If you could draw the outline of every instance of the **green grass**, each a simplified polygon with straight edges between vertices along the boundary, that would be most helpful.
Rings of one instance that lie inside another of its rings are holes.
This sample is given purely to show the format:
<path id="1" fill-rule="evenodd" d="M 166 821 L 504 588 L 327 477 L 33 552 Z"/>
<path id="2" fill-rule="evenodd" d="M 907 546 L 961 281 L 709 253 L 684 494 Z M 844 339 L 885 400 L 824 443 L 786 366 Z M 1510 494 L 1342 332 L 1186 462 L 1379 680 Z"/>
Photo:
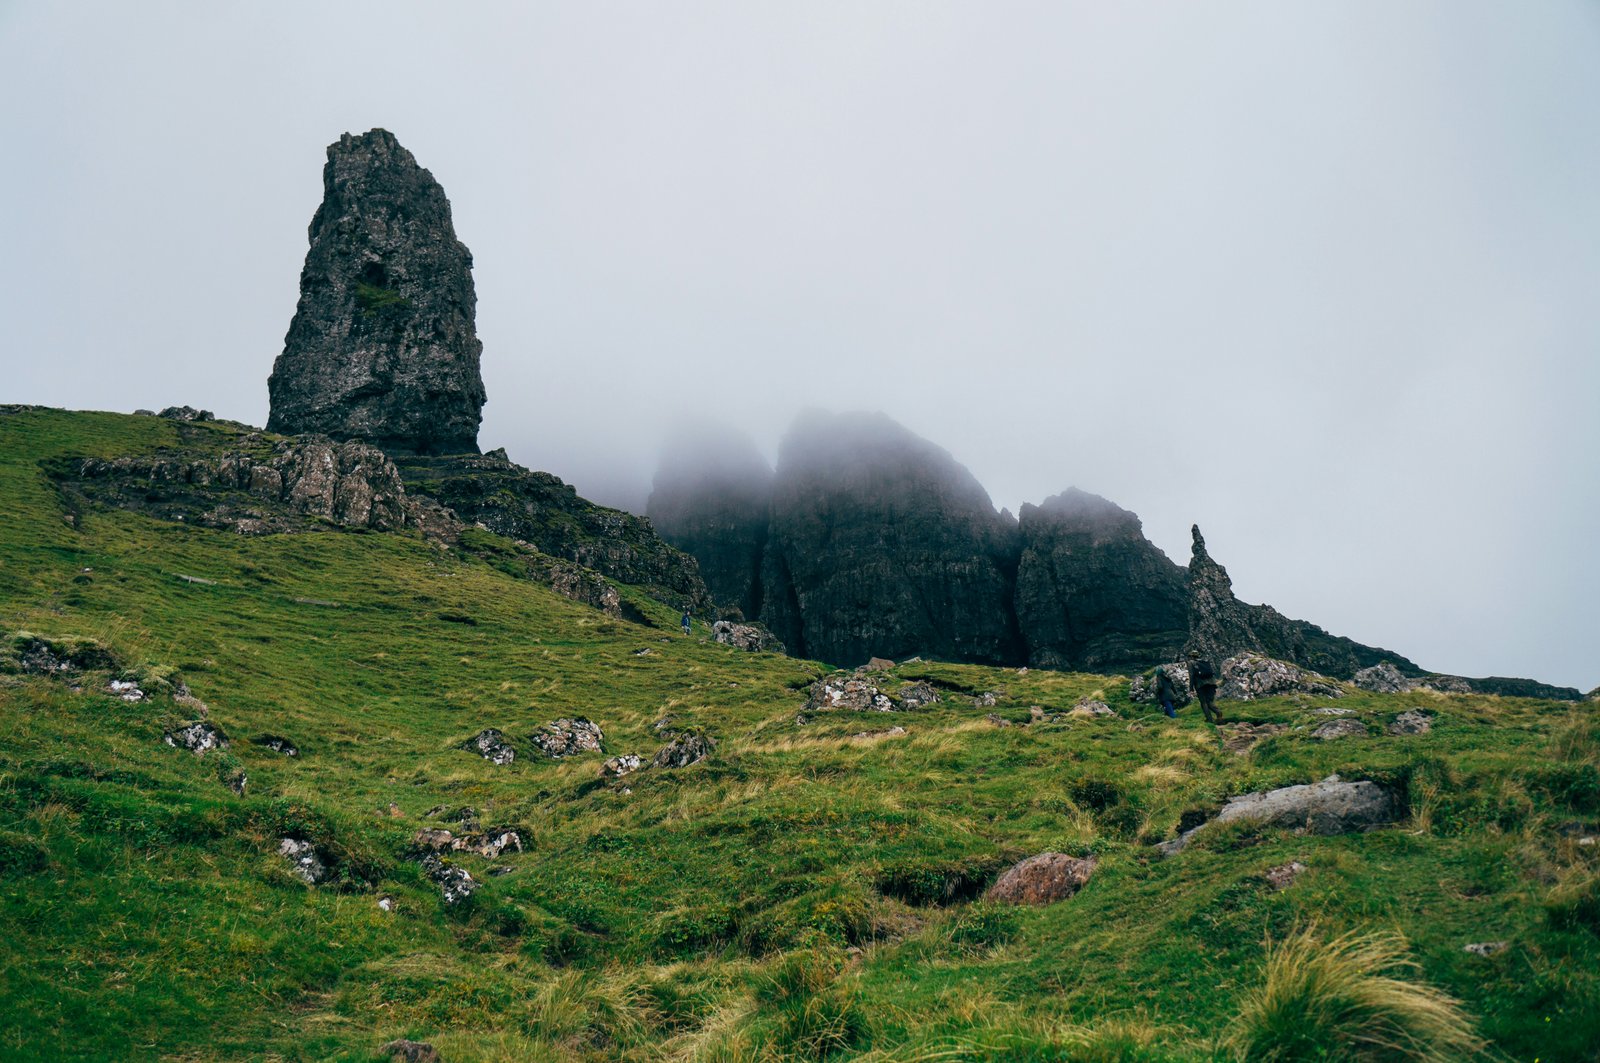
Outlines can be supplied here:
<path id="1" fill-rule="evenodd" d="M 951 692 L 932 708 L 901 714 L 825 714 L 795 723 L 818 663 L 738 652 L 676 632 L 676 612 L 623 588 L 657 628 L 609 619 L 482 560 L 407 537 L 335 530 L 253 538 L 90 508 L 70 521 L 39 463 L 65 457 L 232 445 L 235 429 L 102 414 L 0 412 L 0 630 L 100 640 L 128 671 L 179 675 L 234 741 L 228 756 L 250 775 L 242 799 L 219 782 L 219 760 L 166 747 L 161 734 L 196 715 L 164 693 L 133 705 L 102 692 L 109 671 L 64 679 L 0 673 L 0 1058 L 373 1059 L 378 1045 L 401 1035 L 434 1042 L 447 1059 L 626 1060 L 1203 1060 L 1235 1058 L 1237 1027 L 1265 984 L 1272 946 L 1314 922 L 1326 935 L 1403 933 L 1414 965 L 1389 974 L 1458 999 L 1473 1033 L 1510 1059 L 1577 1060 L 1600 1056 L 1599 858 L 1566 827 L 1597 824 L 1597 706 L 1468 695 L 1351 695 L 1341 702 L 1375 725 L 1372 736 L 1322 744 L 1293 729 L 1237 757 L 1190 711 L 1175 723 L 1127 700 L 1122 678 L 925 663 L 899 666 L 891 683 L 925 678 L 947 690 L 1005 690 L 993 711 Z M 1154 860 L 1148 844 L 1237 793 L 1316 779 L 1334 772 L 1407 786 L 1412 817 L 1392 830 L 1325 838 L 1250 827 L 1204 833 L 1177 858 Z M 621 790 L 597 783 L 600 757 L 536 759 L 528 735 L 557 716 L 587 716 L 605 729 L 607 754 L 656 752 L 662 715 L 718 739 L 712 760 L 679 772 L 643 770 Z M 483 885 L 468 904 L 448 909 L 411 855 L 411 837 L 438 805 L 476 808 L 483 823 L 517 828 L 524 853 L 458 859 Z M 974 897 L 1009 862 L 1045 850 L 1099 855 L 1096 877 L 1073 899 L 1044 909 L 995 908 Z M 308 889 L 275 851 L 286 833 L 317 840 L 336 866 L 334 882 Z M 1063 711 L 1087 695 L 1105 698 L 1121 718 L 994 728 L 986 715 L 1026 721 L 1030 704 Z M 1229 717 L 1304 725 L 1312 698 L 1231 705 Z M 459 748 L 485 726 L 506 732 L 520 756 L 499 768 Z M 1382 724 L 1418 703 L 1439 714 L 1429 736 L 1381 737 Z M 1272 891 L 1261 872 L 1296 858 L 1310 868 L 1290 890 Z M 303 756 L 286 760 L 248 741 L 269 731 L 295 740 Z M 1510 943 L 1488 958 L 1461 949 L 1487 939 Z M 852 739 L 898 723 L 906 736 Z"/>

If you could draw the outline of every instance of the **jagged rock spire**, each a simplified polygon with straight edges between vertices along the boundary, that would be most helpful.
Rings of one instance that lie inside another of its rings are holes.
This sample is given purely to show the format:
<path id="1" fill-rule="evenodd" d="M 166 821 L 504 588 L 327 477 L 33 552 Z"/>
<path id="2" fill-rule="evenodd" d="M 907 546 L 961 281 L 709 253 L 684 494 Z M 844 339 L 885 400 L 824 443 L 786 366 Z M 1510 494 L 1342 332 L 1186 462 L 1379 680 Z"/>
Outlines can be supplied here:
<path id="1" fill-rule="evenodd" d="M 479 366 L 482 346 L 475 333 L 475 299 L 470 251 L 455 237 L 449 204 L 440 185 L 387 130 L 375 129 L 360 135 L 345 134 L 327 150 L 324 199 L 311 222 L 299 304 L 269 382 L 271 430 L 289 433 L 319 432 L 340 439 L 361 438 L 392 450 L 425 453 L 475 452 L 485 393 Z"/>

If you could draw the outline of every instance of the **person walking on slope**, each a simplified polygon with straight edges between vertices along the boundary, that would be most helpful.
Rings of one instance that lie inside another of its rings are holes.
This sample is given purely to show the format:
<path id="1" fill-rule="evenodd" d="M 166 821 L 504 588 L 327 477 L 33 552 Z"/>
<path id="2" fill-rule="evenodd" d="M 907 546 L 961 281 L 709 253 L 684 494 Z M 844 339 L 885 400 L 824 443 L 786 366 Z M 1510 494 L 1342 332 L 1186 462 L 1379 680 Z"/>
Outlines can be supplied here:
<path id="1" fill-rule="evenodd" d="M 1203 714 L 1207 722 L 1214 724 L 1222 722 L 1222 718 L 1215 706 L 1215 701 L 1218 685 L 1216 669 L 1210 661 L 1200 656 L 1198 650 L 1190 650 L 1187 655 L 1187 668 L 1190 684 L 1200 702 Z"/>
<path id="2" fill-rule="evenodd" d="M 681 624 L 684 635 L 687 636 L 691 633 L 691 617 L 687 609 L 685 610 L 681 618 Z"/>
<path id="3" fill-rule="evenodd" d="M 1164 667 L 1157 667 L 1154 676 L 1156 688 L 1156 700 L 1168 718 L 1176 718 L 1176 707 L 1178 700 L 1178 695 L 1175 683 Z"/>

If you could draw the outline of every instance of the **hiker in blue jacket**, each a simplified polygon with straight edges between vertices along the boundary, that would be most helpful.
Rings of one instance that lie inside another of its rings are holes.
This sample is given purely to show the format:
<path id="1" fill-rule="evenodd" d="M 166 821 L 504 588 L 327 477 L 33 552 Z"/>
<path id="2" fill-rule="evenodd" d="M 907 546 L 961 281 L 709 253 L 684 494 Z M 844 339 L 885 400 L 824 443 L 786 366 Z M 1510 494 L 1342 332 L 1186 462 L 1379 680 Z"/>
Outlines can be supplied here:
<path id="1" fill-rule="evenodd" d="M 1154 676 L 1156 691 L 1156 699 L 1168 718 L 1176 718 L 1176 708 L 1178 701 L 1178 695 L 1176 685 L 1171 676 L 1166 672 L 1165 667 L 1157 667 Z"/>
<path id="2" fill-rule="evenodd" d="M 686 609 L 681 618 L 681 624 L 684 635 L 687 636 L 691 633 L 691 616 Z"/>

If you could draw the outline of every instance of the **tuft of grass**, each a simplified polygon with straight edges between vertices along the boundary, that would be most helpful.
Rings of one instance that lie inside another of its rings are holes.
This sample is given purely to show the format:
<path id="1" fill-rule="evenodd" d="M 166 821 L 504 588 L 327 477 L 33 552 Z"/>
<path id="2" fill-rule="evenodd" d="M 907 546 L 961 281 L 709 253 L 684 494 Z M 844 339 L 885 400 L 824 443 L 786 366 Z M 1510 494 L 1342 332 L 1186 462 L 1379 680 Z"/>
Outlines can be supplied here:
<path id="1" fill-rule="evenodd" d="M 1418 969 L 1403 936 L 1396 932 L 1348 932 L 1328 941 L 1312 926 L 1275 945 L 1269 942 L 1262 985 L 1246 996 L 1225 1040 L 1238 1059 L 1252 1063 L 1289 1063 L 1304 1060 L 1382 1061 L 1404 1059 L 1444 1063 L 1480 1057 L 1486 1047 L 1461 1003 L 1446 992 L 1399 977 Z"/>

